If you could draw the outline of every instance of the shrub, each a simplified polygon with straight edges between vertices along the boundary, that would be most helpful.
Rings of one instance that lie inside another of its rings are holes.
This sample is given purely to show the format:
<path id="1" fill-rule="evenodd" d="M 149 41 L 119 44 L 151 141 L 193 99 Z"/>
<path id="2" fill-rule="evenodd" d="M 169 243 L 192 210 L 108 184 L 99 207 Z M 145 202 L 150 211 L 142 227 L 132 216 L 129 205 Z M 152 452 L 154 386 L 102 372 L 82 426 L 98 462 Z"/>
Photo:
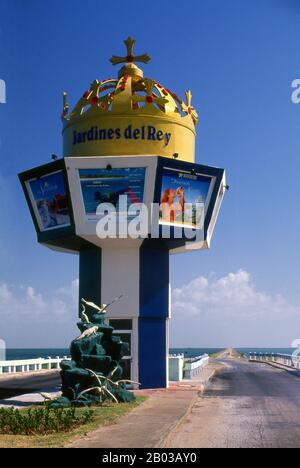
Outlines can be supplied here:
<path id="1" fill-rule="evenodd" d="M 74 428 L 87 423 L 93 418 L 93 410 L 85 410 L 78 415 L 76 408 L 58 409 L 52 409 L 46 406 L 41 408 L 32 408 L 28 410 L 20 410 L 12 408 L 0 408 L 0 433 L 4 434 L 17 434 L 21 435 L 46 434 L 56 432 L 67 432 Z"/>

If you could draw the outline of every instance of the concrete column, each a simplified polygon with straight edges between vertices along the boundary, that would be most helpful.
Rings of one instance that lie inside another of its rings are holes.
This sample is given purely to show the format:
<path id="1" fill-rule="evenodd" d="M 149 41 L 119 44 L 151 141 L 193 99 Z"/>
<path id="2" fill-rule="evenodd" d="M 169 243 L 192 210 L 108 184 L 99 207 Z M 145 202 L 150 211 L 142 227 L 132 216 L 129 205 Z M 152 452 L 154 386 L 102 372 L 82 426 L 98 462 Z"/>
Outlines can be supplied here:
<path id="1" fill-rule="evenodd" d="M 51 358 L 50 356 L 48 357 L 49 361 L 47 365 L 47 367 L 50 371 L 51 369 L 51 360 L 50 362 Z"/>
<path id="2" fill-rule="evenodd" d="M 101 275 L 102 271 L 102 248 L 94 246 L 84 248 L 80 253 L 79 270 L 79 317 L 81 312 L 81 308 L 80 301 L 82 297 L 88 300 L 97 304 L 101 304 L 101 285 L 102 279 Z M 115 280 L 111 276 L 111 281 Z M 114 298 L 117 294 L 115 290 Z M 115 289 L 116 291 L 116 285 L 114 285 Z"/>
<path id="3" fill-rule="evenodd" d="M 121 301 L 111 306 L 106 315 L 108 319 L 132 319 L 132 379 L 141 383 L 141 388 L 163 388 L 168 386 L 168 364 L 169 342 L 168 324 L 169 314 L 169 250 L 164 244 L 151 241 L 131 241 L 127 239 L 119 242 L 103 242 L 102 248 L 93 246 L 83 249 L 80 253 L 80 277 L 79 296 L 98 304 L 110 302 L 115 296 L 122 295 Z"/>
<path id="4" fill-rule="evenodd" d="M 169 344 L 170 288 L 169 277 L 169 250 L 162 244 L 158 245 L 150 240 L 145 240 L 140 249 L 139 269 L 140 273 L 139 292 L 139 378 L 143 388 L 163 388 L 168 387 L 168 366 Z"/>

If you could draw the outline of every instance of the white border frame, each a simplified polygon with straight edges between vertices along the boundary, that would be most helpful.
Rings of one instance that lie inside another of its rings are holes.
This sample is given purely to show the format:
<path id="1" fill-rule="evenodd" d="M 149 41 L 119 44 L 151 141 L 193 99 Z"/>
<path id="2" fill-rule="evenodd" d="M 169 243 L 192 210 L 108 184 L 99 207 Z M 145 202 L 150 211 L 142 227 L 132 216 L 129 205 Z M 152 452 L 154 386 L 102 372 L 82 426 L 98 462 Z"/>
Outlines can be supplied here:
<path id="1" fill-rule="evenodd" d="M 210 245 L 211 240 L 215 227 L 216 223 L 220 210 L 225 194 L 226 190 L 226 174 L 224 171 L 224 173 L 218 193 L 211 219 L 207 232 L 207 241 L 209 247 Z"/>
<path id="2" fill-rule="evenodd" d="M 105 168 L 109 165 L 118 168 L 125 168 L 144 167 L 146 170 L 144 188 L 144 202 L 147 206 L 150 213 L 154 196 L 155 184 L 152 182 L 156 180 L 157 161 L 159 159 L 155 156 L 130 156 L 126 157 L 120 156 L 98 156 L 86 157 L 66 157 L 65 159 L 68 179 L 73 209 L 76 233 L 77 235 L 87 239 L 94 243 L 95 237 L 98 239 L 97 243 L 98 245 L 100 240 L 96 234 L 96 222 L 87 220 L 83 199 L 78 169 L 90 169 Z M 151 232 L 151 220 L 149 219 L 148 231 Z"/>

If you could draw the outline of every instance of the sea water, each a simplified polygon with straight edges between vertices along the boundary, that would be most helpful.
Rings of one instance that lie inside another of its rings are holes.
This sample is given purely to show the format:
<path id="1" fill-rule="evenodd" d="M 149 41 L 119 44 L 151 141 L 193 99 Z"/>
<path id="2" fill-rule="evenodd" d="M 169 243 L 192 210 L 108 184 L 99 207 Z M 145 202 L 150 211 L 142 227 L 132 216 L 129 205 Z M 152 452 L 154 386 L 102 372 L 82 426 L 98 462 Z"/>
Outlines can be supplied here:
<path id="1" fill-rule="evenodd" d="M 68 348 L 11 348 L 6 350 L 6 359 L 11 360 L 30 359 L 54 357 L 59 356 L 59 357 L 70 356 L 70 352 Z M 170 348 L 170 354 L 183 354 L 187 358 L 199 356 L 206 353 L 210 355 L 217 353 L 225 349 L 223 348 L 207 348 L 188 347 L 184 348 Z M 255 347 L 251 348 L 235 348 L 242 354 L 248 356 L 252 353 L 270 353 L 291 354 L 295 350 L 292 348 L 258 348 Z"/>

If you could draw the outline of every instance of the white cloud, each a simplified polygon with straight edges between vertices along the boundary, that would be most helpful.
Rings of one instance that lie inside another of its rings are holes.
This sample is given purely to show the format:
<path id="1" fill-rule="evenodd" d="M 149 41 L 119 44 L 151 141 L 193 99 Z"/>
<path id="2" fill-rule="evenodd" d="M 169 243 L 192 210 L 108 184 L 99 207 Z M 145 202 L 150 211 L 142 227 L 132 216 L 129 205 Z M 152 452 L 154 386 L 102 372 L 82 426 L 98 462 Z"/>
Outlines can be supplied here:
<path id="1" fill-rule="evenodd" d="M 65 319 L 71 316 L 76 317 L 78 296 L 78 287 L 79 283 L 76 279 L 69 286 L 55 290 L 47 295 L 43 295 L 35 290 L 32 286 L 24 286 L 14 287 L 0 281 L 0 316 L 2 321 L 5 318 L 17 321 L 21 319 L 32 319 L 42 321 L 55 317 L 55 319 Z"/>
<path id="2" fill-rule="evenodd" d="M 171 347 L 271 347 L 289 347 L 293 340 L 299 337 L 300 323 L 300 306 L 293 305 L 280 294 L 271 294 L 257 288 L 248 272 L 244 270 L 239 270 L 219 278 L 214 274 L 207 277 L 201 276 L 178 288 L 173 290 L 172 311 L 172 319 L 170 323 L 170 331 Z"/>
<path id="3" fill-rule="evenodd" d="M 74 300 L 75 297 L 77 301 L 77 299 L 79 288 L 79 279 L 76 279 L 72 281 L 71 284 L 65 287 L 63 287 L 59 288 L 56 292 L 57 295 L 67 298 L 70 298 Z"/>
<path id="4" fill-rule="evenodd" d="M 300 308 L 291 304 L 282 296 L 261 291 L 256 287 L 247 271 L 240 270 L 217 279 L 214 274 L 207 277 L 201 276 L 178 288 L 173 290 L 171 330 L 171 346 L 218 347 L 237 346 L 289 346 L 293 339 L 298 338 L 300 327 Z M 11 347 L 44 347 L 67 346 L 77 333 L 76 324 L 78 313 L 78 291 L 79 283 L 78 279 L 65 286 L 45 294 L 30 286 L 14 286 L 0 280 L 0 307 L 1 335 Z M 64 324 L 60 328 L 57 323 Z"/>
<path id="5" fill-rule="evenodd" d="M 225 318 L 241 317 L 254 319 L 263 318 L 281 319 L 283 314 L 285 318 L 294 316 L 300 314 L 300 307 L 296 307 L 290 304 L 280 295 L 272 295 L 257 289 L 254 284 L 249 273 L 243 270 L 240 270 L 235 273 L 231 273 L 218 279 L 212 278 L 206 278 L 202 276 L 195 279 L 179 288 L 173 290 L 173 306 L 172 308 L 173 316 L 179 318 L 182 316 L 204 316 L 208 314 L 212 317 Z"/>

